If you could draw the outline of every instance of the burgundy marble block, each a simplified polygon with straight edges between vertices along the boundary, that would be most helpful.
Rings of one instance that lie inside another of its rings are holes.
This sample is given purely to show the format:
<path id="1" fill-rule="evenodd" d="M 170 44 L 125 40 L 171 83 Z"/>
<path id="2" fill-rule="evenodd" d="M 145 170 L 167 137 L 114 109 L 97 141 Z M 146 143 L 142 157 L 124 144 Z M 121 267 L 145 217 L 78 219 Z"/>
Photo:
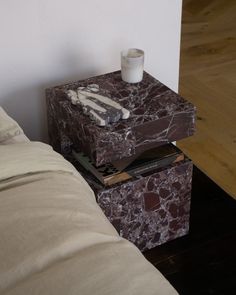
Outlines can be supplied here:
<path id="1" fill-rule="evenodd" d="M 189 230 L 190 204 L 191 196 L 192 174 L 192 162 L 188 159 L 154 171 L 145 175 L 141 175 L 129 181 L 117 184 L 110 187 L 105 187 L 101 184 L 90 174 L 80 167 L 79 169 L 94 191 L 99 205 L 105 214 L 121 236 L 132 242 L 142 251 L 146 250 L 187 234 Z"/>
<path id="2" fill-rule="evenodd" d="M 63 154 L 70 152 L 71 145 L 85 153 L 95 161 L 98 166 L 102 164 L 111 162 L 122 158 L 131 156 L 139 152 L 150 148 L 193 135 L 195 128 L 195 107 L 190 103 L 157 80 L 145 72 L 144 77 L 142 82 L 135 84 L 128 84 L 122 80 L 120 71 L 115 72 L 60 86 L 47 89 L 46 92 L 48 111 L 49 139 L 54 149 Z M 97 126 L 83 111 L 79 105 L 72 105 L 67 95 L 67 90 L 77 90 L 78 87 L 86 87 L 91 84 L 95 84 L 99 85 L 99 94 L 106 96 L 114 100 L 130 111 L 130 117 L 126 120 L 121 120 L 104 127 Z"/>

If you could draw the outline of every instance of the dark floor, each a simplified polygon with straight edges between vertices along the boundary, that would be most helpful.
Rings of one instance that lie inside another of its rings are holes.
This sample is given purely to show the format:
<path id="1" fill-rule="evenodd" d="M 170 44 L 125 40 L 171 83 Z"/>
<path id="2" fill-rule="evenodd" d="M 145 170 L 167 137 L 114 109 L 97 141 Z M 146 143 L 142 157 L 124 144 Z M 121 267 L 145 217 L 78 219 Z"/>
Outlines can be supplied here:
<path id="1" fill-rule="evenodd" d="M 145 253 L 146 258 L 160 270 L 181 295 L 222 294 L 236 294 L 236 201 L 230 197 L 214 183 L 195 167 L 194 169 L 190 229 L 189 235 L 175 240 L 150 250 Z"/>

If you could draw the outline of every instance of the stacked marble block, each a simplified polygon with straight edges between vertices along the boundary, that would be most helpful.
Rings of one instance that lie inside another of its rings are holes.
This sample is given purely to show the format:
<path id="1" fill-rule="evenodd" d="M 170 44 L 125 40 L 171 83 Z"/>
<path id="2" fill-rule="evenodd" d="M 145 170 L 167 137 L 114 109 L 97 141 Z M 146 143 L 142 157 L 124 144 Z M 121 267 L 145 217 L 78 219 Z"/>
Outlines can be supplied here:
<path id="1" fill-rule="evenodd" d="M 55 150 L 71 159 L 71 150 L 75 149 L 84 152 L 98 166 L 116 161 L 120 159 L 133 156 L 138 153 L 193 135 L 195 128 L 195 107 L 190 103 L 148 74 L 144 73 L 143 81 L 137 84 L 129 84 L 122 81 L 120 71 L 107 74 L 72 83 L 51 88 L 46 90 L 48 117 L 48 126 L 50 142 Z M 94 191 L 99 205 L 122 237 L 126 238 L 135 244 L 143 251 L 154 247 L 168 241 L 184 235 L 188 233 L 191 195 L 192 163 L 186 156 L 183 160 L 138 176 L 126 181 L 109 186 L 105 186 L 98 181 L 89 173 L 72 160 L 75 165 L 79 169 Z M 76 90 L 80 87 L 86 87 L 92 84 L 99 85 L 99 94 L 106 96 L 116 101 L 130 111 L 130 117 L 125 120 L 121 120 L 103 127 L 99 126 L 87 116 L 79 105 L 73 105 L 67 95 L 68 90 Z"/>

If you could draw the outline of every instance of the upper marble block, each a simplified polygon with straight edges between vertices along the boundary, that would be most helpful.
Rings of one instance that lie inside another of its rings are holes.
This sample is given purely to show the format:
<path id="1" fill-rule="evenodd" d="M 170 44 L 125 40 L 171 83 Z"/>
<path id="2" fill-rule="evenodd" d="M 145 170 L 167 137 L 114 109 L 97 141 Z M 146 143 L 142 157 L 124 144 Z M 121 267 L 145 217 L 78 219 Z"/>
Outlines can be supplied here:
<path id="1" fill-rule="evenodd" d="M 195 128 L 195 117 L 196 109 L 192 104 L 174 92 L 150 75 L 145 72 L 142 82 L 135 84 L 130 84 L 122 81 L 120 71 L 118 71 L 76 82 L 47 89 L 46 92 L 48 108 L 49 128 L 49 134 L 55 133 L 66 135 L 76 148 L 80 149 L 89 156 L 99 165 L 133 155 L 140 152 L 156 146 L 161 145 L 193 135 Z M 121 120 L 103 127 L 99 126 L 84 113 L 81 106 L 72 104 L 67 94 L 68 90 L 76 90 L 80 87 L 87 87 L 92 84 L 97 84 L 99 87 L 99 94 L 110 98 L 119 103 L 121 106 L 130 111 L 130 117 L 125 120 Z"/>

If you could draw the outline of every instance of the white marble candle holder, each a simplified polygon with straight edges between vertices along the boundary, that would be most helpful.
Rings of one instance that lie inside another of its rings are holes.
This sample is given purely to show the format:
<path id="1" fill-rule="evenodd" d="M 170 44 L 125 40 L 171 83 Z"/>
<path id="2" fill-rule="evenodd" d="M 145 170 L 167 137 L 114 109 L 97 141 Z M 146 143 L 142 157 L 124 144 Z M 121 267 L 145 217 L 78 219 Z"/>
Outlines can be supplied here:
<path id="1" fill-rule="evenodd" d="M 137 49 L 131 48 L 133 49 L 123 50 L 121 53 L 121 72 L 122 80 L 129 83 L 136 83 L 141 82 L 143 78 L 144 60 L 144 51 L 139 49 Z"/>

